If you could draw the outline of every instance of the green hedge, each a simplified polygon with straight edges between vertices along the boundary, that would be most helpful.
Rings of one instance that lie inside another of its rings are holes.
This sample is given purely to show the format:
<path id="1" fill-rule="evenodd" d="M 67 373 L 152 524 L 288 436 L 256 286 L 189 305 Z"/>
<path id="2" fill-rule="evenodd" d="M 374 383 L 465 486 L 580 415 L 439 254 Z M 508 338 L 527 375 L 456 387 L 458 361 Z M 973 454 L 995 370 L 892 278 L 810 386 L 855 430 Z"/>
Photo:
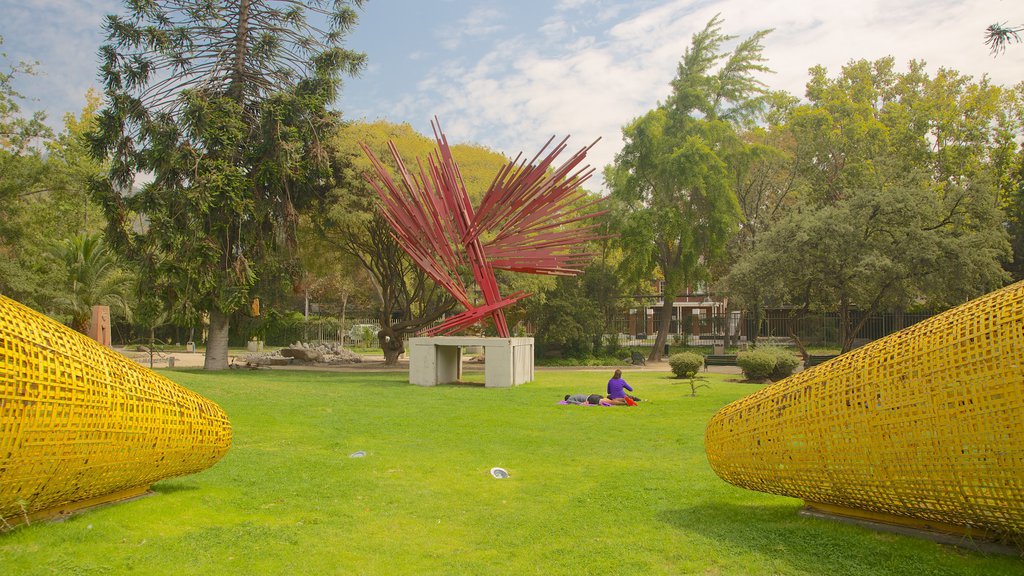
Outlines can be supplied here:
<path id="1" fill-rule="evenodd" d="M 672 371 L 677 378 L 690 378 L 697 374 L 704 362 L 702 355 L 694 352 L 680 352 L 670 356 L 668 361 Z"/>
<path id="2" fill-rule="evenodd" d="M 775 367 L 776 362 L 774 356 L 766 352 L 759 350 L 752 350 L 754 351 L 741 352 L 737 354 L 737 364 L 742 370 L 746 379 L 751 380 L 763 380 L 769 378 Z"/>
<path id="3" fill-rule="evenodd" d="M 781 348 L 766 347 L 747 352 L 740 352 L 737 356 L 737 364 L 743 371 L 745 377 L 749 380 L 760 380 L 769 379 L 776 381 L 783 379 L 791 375 L 799 363 L 796 357 L 790 352 Z"/>
<path id="4" fill-rule="evenodd" d="M 798 358 L 787 350 L 779 348 L 773 348 L 776 359 L 776 365 L 770 377 L 773 381 L 781 380 L 792 375 L 794 371 L 801 361 Z"/>
<path id="5" fill-rule="evenodd" d="M 537 357 L 535 363 L 537 366 L 560 367 L 587 366 L 597 367 L 606 366 L 620 366 L 628 364 L 628 357 L 626 358 L 611 356 L 593 356 L 585 358 L 545 358 Z"/>

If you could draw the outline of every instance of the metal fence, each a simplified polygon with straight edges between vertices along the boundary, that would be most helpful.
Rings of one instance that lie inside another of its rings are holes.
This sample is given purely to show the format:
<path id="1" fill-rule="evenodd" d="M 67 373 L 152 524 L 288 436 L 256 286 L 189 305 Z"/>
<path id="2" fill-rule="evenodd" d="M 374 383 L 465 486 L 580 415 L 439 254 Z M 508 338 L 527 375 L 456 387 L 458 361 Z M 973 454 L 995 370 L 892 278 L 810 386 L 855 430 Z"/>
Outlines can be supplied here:
<path id="1" fill-rule="evenodd" d="M 756 336 L 759 340 L 791 345 L 790 334 L 796 334 L 805 346 L 840 348 L 840 321 L 837 314 L 814 314 L 801 316 L 788 311 L 774 310 L 764 314 L 758 324 L 748 313 L 734 312 L 730 315 L 710 315 L 672 320 L 667 343 L 672 346 L 708 346 L 725 343 L 726 331 L 730 333 L 734 342 L 749 342 Z M 253 338 L 264 338 L 267 346 L 285 346 L 297 341 L 340 343 L 373 347 L 377 345 L 376 333 L 379 328 L 379 320 L 367 318 L 346 319 L 344 323 L 335 318 L 317 317 L 309 320 L 278 324 L 270 328 L 264 327 L 261 334 L 240 328 L 234 337 L 243 343 Z M 654 345 L 660 318 L 657 311 L 648 324 L 639 326 L 623 317 L 610 323 L 602 336 L 604 342 L 615 341 L 622 347 L 641 347 Z M 871 314 L 855 337 L 855 343 L 860 344 L 883 337 L 931 317 L 932 313 L 897 313 Z M 851 316 L 851 326 L 859 323 L 864 316 L 855 312 Z M 519 327 L 526 335 L 533 336 L 532 328 L 528 324 Z"/>
<path id="2" fill-rule="evenodd" d="M 376 333 L 379 329 L 379 321 L 368 319 L 347 319 L 344 323 L 340 319 L 324 316 L 315 316 L 308 319 L 282 319 L 272 323 L 240 322 L 233 330 L 231 340 L 232 346 L 242 346 L 252 340 L 263 341 L 266 346 L 277 347 L 287 346 L 295 342 L 318 343 L 344 343 L 348 345 L 355 344 L 371 346 L 376 345 Z"/>
<path id="3" fill-rule="evenodd" d="M 728 332 L 734 342 L 750 342 L 756 337 L 762 343 L 766 341 L 781 344 L 792 344 L 791 334 L 795 334 L 805 346 L 840 348 L 840 321 L 838 313 L 799 315 L 783 310 L 773 310 L 764 314 L 758 323 L 752 315 L 739 311 L 729 314 L 684 317 L 682 321 L 672 320 L 667 341 L 669 345 L 708 346 L 724 343 Z M 894 312 L 869 315 L 854 339 L 856 345 L 884 337 L 930 317 L 934 313 L 908 313 Z M 616 338 L 621 346 L 649 346 L 654 343 L 660 323 L 660 316 L 657 310 L 648 323 L 638 326 L 624 318 L 611 323 L 606 331 L 605 339 Z M 857 325 L 864 317 L 862 313 L 854 312 L 851 316 L 851 327 Z"/>
<path id="4" fill-rule="evenodd" d="M 758 330 L 752 319 L 748 319 L 746 326 L 747 333 L 766 337 L 777 336 L 787 337 L 791 333 L 796 334 L 805 345 L 824 346 L 840 346 L 840 318 L 836 313 L 800 316 L 784 311 L 769 311 L 764 317 Z M 913 325 L 934 315 L 933 313 L 889 313 L 875 314 L 865 318 L 863 313 L 855 311 L 850 314 L 850 329 L 863 321 L 863 327 L 853 336 L 855 342 L 862 343 L 878 339 Z"/>

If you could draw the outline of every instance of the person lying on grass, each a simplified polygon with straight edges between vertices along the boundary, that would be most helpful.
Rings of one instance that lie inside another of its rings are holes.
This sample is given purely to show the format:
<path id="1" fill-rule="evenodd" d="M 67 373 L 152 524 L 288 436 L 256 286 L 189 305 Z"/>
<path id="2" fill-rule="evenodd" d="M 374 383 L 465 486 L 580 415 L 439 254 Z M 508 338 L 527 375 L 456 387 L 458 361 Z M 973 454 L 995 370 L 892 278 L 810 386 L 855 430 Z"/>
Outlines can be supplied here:
<path id="1" fill-rule="evenodd" d="M 582 405 L 584 404 L 599 405 L 604 398 L 598 394 L 575 394 L 569 395 L 565 395 L 564 401 L 570 404 Z"/>

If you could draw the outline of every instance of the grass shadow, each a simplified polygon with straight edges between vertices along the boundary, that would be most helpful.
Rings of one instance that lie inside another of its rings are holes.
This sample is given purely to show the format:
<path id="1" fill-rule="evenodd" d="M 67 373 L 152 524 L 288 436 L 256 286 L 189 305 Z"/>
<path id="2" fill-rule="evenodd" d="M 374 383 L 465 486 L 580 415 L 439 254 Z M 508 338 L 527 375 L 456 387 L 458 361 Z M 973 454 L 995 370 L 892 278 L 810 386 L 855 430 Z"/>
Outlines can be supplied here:
<path id="1" fill-rule="evenodd" d="M 156 493 L 166 495 L 197 490 L 199 488 L 193 483 L 180 480 L 164 480 L 166 481 L 161 481 L 151 486 L 151 490 Z"/>
<path id="2" fill-rule="evenodd" d="M 942 559 L 963 558 L 974 554 L 991 557 L 952 546 L 884 532 L 875 532 L 867 528 L 798 515 L 801 503 L 795 501 L 790 504 L 744 504 L 733 502 L 705 502 L 686 508 L 666 510 L 657 515 L 659 520 L 677 529 L 702 535 L 735 552 L 773 558 L 774 562 L 800 573 L 819 574 L 887 574 L 894 565 L 925 563 L 926 556 L 942 565 Z M 955 571 L 930 571 L 924 568 L 921 573 L 953 575 Z"/>

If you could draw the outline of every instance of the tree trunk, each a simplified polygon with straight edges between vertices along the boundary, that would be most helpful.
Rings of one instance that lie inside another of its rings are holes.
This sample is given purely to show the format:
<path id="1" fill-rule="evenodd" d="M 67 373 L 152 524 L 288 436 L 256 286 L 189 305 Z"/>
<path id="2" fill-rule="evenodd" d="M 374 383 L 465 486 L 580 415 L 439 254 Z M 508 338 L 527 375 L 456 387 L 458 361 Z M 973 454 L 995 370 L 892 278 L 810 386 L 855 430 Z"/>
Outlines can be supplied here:
<path id="1" fill-rule="evenodd" d="M 848 352 L 851 341 L 850 334 L 850 305 L 845 299 L 841 299 L 839 306 L 839 341 L 841 348 L 841 353 Z"/>
<path id="2" fill-rule="evenodd" d="M 342 304 L 340 330 L 346 326 L 346 322 L 347 306 L 348 295 L 344 294 L 342 297 Z M 345 343 L 345 339 L 343 333 L 339 333 L 338 335 L 344 348 Z"/>
<path id="3" fill-rule="evenodd" d="M 214 307 L 210 309 L 209 320 L 209 330 L 204 365 L 204 370 L 215 371 L 228 369 L 228 353 L 229 317 Z"/>
<path id="4" fill-rule="evenodd" d="M 88 316 L 83 316 L 79 314 L 72 313 L 71 328 L 79 333 L 88 335 L 89 330 L 91 323 L 91 314 Z"/>
<path id="5" fill-rule="evenodd" d="M 805 346 L 800 338 L 796 332 L 791 328 L 789 332 L 789 337 L 793 342 L 804 362 L 807 362 L 809 359 L 809 354 Z"/>
<path id="6" fill-rule="evenodd" d="M 752 316 L 753 316 L 751 324 L 752 328 L 747 337 L 748 342 L 753 346 L 756 347 L 758 339 L 764 318 L 764 308 L 759 300 L 752 311 Z"/>
<path id="7" fill-rule="evenodd" d="M 407 319 L 389 325 L 390 311 L 380 315 L 380 323 L 382 328 L 377 334 L 378 342 L 384 353 L 386 365 L 391 366 L 397 364 L 398 358 L 404 351 L 403 340 L 405 335 L 414 333 L 445 314 L 455 306 L 455 299 L 450 299 L 446 302 L 435 306 L 423 312 L 419 318 L 411 320 L 411 313 L 407 307 L 404 315 Z"/>
<path id="8" fill-rule="evenodd" d="M 670 300 L 666 294 L 663 304 L 662 312 L 654 347 L 651 352 L 647 360 L 650 362 L 656 362 L 661 360 L 663 351 L 671 325 L 671 315 L 674 310 L 674 304 L 675 298 L 674 294 Z"/>
<path id="9" fill-rule="evenodd" d="M 303 333 L 303 339 L 304 343 L 309 341 L 308 332 L 309 310 L 309 298 L 308 289 L 304 289 L 304 310 Z M 322 335 L 321 338 L 322 341 Z"/>
<path id="10" fill-rule="evenodd" d="M 727 299 L 722 318 L 723 327 L 722 331 L 723 335 L 723 348 L 727 349 L 734 345 L 733 338 L 734 338 L 732 322 L 731 321 L 731 309 Z"/>
<path id="11" fill-rule="evenodd" d="M 384 326 L 377 334 L 379 344 L 384 352 L 385 362 L 385 366 L 393 366 L 397 364 L 400 355 L 404 352 L 403 341 L 404 333 L 395 331 L 391 326 Z"/>

